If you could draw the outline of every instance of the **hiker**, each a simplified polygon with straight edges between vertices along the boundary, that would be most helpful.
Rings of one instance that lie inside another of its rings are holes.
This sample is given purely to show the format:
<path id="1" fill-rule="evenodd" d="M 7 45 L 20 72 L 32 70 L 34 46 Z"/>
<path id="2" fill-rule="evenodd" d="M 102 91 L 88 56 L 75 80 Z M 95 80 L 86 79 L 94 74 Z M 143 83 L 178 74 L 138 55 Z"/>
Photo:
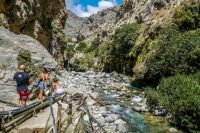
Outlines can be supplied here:
<path id="1" fill-rule="evenodd" d="M 38 89 L 39 92 L 38 97 L 39 100 L 43 100 L 44 97 L 42 97 L 46 95 L 45 94 L 44 92 L 48 90 L 48 87 L 50 87 L 50 77 L 51 71 L 46 69 L 45 68 L 41 74 L 39 74 Z"/>
<path id="2" fill-rule="evenodd" d="M 21 107 L 22 107 L 26 106 L 26 102 L 30 93 L 32 92 L 28 90 L 28 87 L 30 84 L 31 83 L 29 74 L 25 72 L 26 66 L 24 65 L 20 65 L 18 69 L 18 73 L 17 71 L 14 75 L 14 79 L 16 80 L 17 86 L 17 93 L 18 93 L 20 98 L 19 99 L 19 103 Z"/>
<path id="3" fill-rule="evenodd" d="M 61 86 L 58 79 L 56 78 L 54 78 L 52 83 L 52 87 L 53 89 L 56 94 L 62 94 L 64 91 Z"/>

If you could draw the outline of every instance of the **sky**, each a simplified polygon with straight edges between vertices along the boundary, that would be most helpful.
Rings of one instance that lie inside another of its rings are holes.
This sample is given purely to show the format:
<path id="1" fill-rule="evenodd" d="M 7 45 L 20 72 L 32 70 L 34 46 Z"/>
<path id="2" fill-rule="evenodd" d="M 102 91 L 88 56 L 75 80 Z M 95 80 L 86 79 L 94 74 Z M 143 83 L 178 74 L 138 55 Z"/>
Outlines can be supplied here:
<path id="1" fill-rule="evenodd" d="M 96 14 L 97 12 L 102 10 L 108 8 L 112 7 L 116 5 L 120 5 L 122 2 L 122 0 L 66 0 L 67 9 L 72 11 L 77 15 L 80 17 L 87 17 L 93 14 Z"/>

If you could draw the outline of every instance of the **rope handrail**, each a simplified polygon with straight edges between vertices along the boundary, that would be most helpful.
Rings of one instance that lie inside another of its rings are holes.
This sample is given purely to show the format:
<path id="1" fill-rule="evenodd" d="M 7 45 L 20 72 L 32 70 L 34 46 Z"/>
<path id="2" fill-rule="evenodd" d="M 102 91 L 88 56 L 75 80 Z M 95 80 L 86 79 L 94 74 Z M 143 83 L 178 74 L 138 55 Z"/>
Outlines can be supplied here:
<path id="1" fill-rule="evenodd" d="M 60 133 L 62 128 L 63 124 L 67 121 L 68 124 L 65 129 L 67 130 L 70 126 L 76 124 L 75 126 L 77 130 L 84 130 L 90 132 L 95 132 L 96 129 L 93 127 L 93 123 L 97 123 L 97 126 L 100 128 L 97 130 L 102 130 L 103 133 L 105 133 L 106 132 L 102 125 L 93 117 L 89 110 L 86 99 L 90 97 L 91 99 L 103 106 L 106 106 L 97 99 L 90 95 L 89 96 L 85 96 L 77 93 L 70 95 L 65 95 L 65 97 L 70 97 L 68 98 L 72 100 L 65 99 L 63 95 L 61 95 L 55 98 L 52 98 L 48 97 L 47 100 L 38 106 L 32 108 L 20 114 L 18 112 L 16 117 L 15 114 L 11 112 L 7 114 L 8 120 L 4 122 L 6 122 L 6 123 L 10 122 L 10 124 L 6 124 L 5 128 L 4 126 L 5 131 L 9 131 L 16 127 L 25 120 L 35 115 L 38 110 L 43 107 L 50 104 L 51 117 L 55 120 L 54 121 L 47 130 L 47 133 L 49 133 L 53 131 L 55 133 L 59 132 Z M 58 107 L 58 108 L 61 112 L 59 116 L 57 113 L 57 118 L 55 118 L 53 113 L 52 112 L 53 108 L 52 107 L 53 103 L 56 103 L 57 101 Z M 89 124 L 85 124 L 83 123 L 88 122 L 83 119 L 83 116 L 86 115 L 89 117 Z M 57 100 L 61 100 L 61 102 L 64 102 L 68 104 L 67 108 L 62 108 L 62 104 Z M 2 123 L 7 119 L 1 119 Z M 67 114 L 67 120 L 65 117 L 61 117 L 65 115 L 66 116 Z M 72 101 L 77 103 L 72 105 Z M 87 129 L 83 127 L 88 126 Z M 75 110 L 74 112 L 72 111 Z M 47 122 L 48 123 L 49 119 Z"/>

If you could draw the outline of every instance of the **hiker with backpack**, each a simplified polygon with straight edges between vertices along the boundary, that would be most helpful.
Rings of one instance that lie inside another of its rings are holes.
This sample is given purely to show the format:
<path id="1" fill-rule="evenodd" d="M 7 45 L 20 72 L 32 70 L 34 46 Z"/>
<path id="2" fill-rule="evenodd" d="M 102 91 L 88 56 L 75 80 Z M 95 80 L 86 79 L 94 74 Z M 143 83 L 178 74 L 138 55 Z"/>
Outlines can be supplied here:
<path id="1" fill-rule="evenodd" d="M 18 69 L 18 73 L 17 71 L 14 75 L 14 78 L 17 84 L 17 92 L 19 95 L 19 103 L 21 107 L 22 107 L 26 106 L 26 102 L 30 93 L 32 92 L 30 90 L 29 92 L 28 86 L 29 86 L 31 82 L 30 80 L 30 76 L 26 71 L 25 73 L 26 67 L 25 65 L 20 65 Z"/>

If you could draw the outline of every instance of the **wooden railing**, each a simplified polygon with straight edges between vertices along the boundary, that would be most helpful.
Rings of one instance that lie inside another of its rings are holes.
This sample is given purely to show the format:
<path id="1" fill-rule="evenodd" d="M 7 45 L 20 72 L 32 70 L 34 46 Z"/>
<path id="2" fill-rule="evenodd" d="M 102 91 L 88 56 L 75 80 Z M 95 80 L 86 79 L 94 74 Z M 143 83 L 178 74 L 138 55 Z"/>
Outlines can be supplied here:
<path id="1" fill-rule="evenodd" d="M 86 101 L 88 98 L 79 93 L 76 93 L 72 95 L 67 95 L 67 94 L 54 97 L 53 96 L 53 100 L 52 104 L 50 97 L 46 98 L 43 103 L 39 102 L 39 101 L 27 106 L 27 107 L 19 109 L 13 110 L 10 112 L 4 112 L 2 115 L 0 112 L 0 118 L 1 128 L 2 126 L 0 133 L 3 133 L 8 132 L 26 120 L 33 116 L 42 109 L 50 105 L 50 108 L 54 102 L 56 102 L 58 106 L 57 111 L 57 116 L 54 122 L 49 125 L 50 118 L 54 119 L 55 118 L 54 113 L 51 108 L 51 113 L 51 114 L 48 120 L 44 129 L 44 133 L 69 133 L 67 132 L 70 127 L 73 127 L 73 133 L 80 133 L 85 132 L 94 133 L 96 132 L 94 126 L 93 128 L 93 123 L 96 123 L 99 127 L 99 131 L 100 129 L 102 133 L 106 133 L 106 132 L 103 127 L 91 114 Z M 95 98 L 90 95 L 89 96 L 90 98 L 98 103 L 102 106 L 106 106 L 104 104 L 100 102 L 97 98 Z M 84 115 L 88 115 L 89 121 L 85 121 L 83 118 Z M 63 110 L 62 104 L 66 103 L 67 107 L 68 108 L 64 109 Z"/>

